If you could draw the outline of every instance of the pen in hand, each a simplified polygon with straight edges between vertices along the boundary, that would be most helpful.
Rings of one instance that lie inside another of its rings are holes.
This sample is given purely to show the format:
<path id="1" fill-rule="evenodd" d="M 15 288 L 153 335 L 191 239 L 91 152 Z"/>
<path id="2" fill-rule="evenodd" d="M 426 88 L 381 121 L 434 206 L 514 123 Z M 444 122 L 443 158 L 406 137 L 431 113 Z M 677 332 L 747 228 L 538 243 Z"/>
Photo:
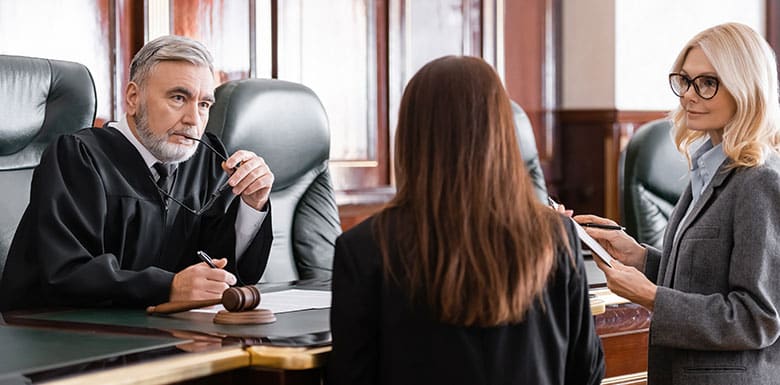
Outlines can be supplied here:
<path id="1" fill-rule="evenodd" d="M 215 269 L 218 268 L 214 263 L 211 257 L 207 254 L 204 252 L 199 250 L 196 253 L 201 260 L 210 266 L 210 267 Z"/>
<path id="2" fill-rule="evenodd" d="M 588 222 L 586 223 L 580 223 L 581 226 L 585 227 L 589 227 L 602 229 L 611 230 L 616 230 L 625 231 L 625 227 L 620 226 L 616 225 L 603 224 Z"/>

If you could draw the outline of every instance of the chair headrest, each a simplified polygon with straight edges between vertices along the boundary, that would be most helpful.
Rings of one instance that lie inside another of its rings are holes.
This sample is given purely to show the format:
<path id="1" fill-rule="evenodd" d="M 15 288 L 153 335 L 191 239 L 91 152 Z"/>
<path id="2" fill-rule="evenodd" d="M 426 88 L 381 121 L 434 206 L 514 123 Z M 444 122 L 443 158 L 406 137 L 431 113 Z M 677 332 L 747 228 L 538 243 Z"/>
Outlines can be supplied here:
<path id="1" fill-rule="evenodd" d="M 216 101 L 211 110 L 207 130 L 221 138 L 230 153 L 238 149 L 250 150 L 263 157 L 275 175 L 274 191 L 279 191 L 294 183 L 297 178 L 326 161 L 329 157 L 330 139 L 327 116 L 321 102 L 312 90 L 300 84 L 274 79 L 246 79 L 224 83 L 216 91 Z"/>
<path id="2" fill-rule="evenodd" d="M 536 147 L 535 135 L 529 118 L 523 109 L 518 104 L 511 100 L 511 104 L 514 115 L 514 120 L 517 139 L 519 143 L 521 154 L 524 162 L 527 163 L 531 160 L 538 158 L 538 151 Z"/>
<path id="3" fill-rule="evenodd" d="M 94 122 L 96 110 L 96 93 L 92 77 L 88 69 L 82 64 L 64 61 L 16 56 L 0 55 L 0 103 L 3 107 L 0 111 L 0 169 L 6 170 L 36 167 L 43 151 L 53 139 L 62 134 L 91 126 Z"/>
<path id="4" fill-rule="evenodd" d="M 677 201 L 688 183 L 688 167 L 686 158 L 675 147 L 671 133 L 672 123 L 667 119 L 659 119 L 647 123 L 638 129 L 627 145 L 626 152 L 625 167 L 631 167 L 625 171 L 629 179 L 624 183 L 640 183 L 655 194 L 673 204 Z"/>

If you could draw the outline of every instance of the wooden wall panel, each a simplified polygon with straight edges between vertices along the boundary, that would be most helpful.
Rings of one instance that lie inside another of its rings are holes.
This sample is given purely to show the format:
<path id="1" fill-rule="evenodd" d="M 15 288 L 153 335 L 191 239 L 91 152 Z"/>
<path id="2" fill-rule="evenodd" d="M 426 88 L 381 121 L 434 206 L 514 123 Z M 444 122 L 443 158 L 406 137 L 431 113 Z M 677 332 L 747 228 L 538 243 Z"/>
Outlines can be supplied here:
<path id="1" fill-rule="evenodd" d="M 0 54 L 16 55 L 73 61 L 83 64 L 88 67 L 93 77 L 97 92 L 97 119 L 101 121 L 113 118 L 113 78 L 114 70 L 112 57 L 113 47 L 113 18 L 110 13 L 115 0 L 88 0 L 79 2 L 51 1 L 0 1 Z"/>
<path id="2" fill-rule="evenodd" d="M 561 123 L 558 128 L 560 152 L 556 158 L 561 164 L 561 180 L 556 187 L 559 199 L 569 208 L 578 213 L 589 213 L 607 217 L 619 221 L 618 198 L 618 162 L 620 153 L 636 129 L 646 122 L 666 116 L 667 112 L 661 111 L 576 110 L 558 111 L 557 121 Z"/>
<path id="3" fill-rule="evenodd" d="M 774 0 L 766 0 L 766 36 L 769 43 L 776 52 L 780 52 L 780 1 Z"/>
<path id="4" fill-rule="evenodd" d="M 173 34 L 187 36 L 201 41 L 208 47 L 214 57 L 216 70 L 218 74 L 220 83 L 231 80 L 235 80 L 249 78 L 251 69 L 250 48 L 250 0 L 203 0 L 199 1 L 183 0 L 171 0 L 171 30 Z"/>
<path id="5" fill-rule="evenodd" d="M 114 52 L 114 74 L 112 102 L 113 106 L 113 120 L 119 120 L 124 112 L 124 93 L 129 81 L 129 68 L 133 57 L 141 48 L 144 44 L 144 10 L 141 2 L 133 0 L 115 0 L 114 11 L 115 16 L 113 28 L 115 45 Z"/>
<path id="6" fill-rule="evenodd" d="M 557 43 L 559 26 L 547 24 L 548 16 L 551 21 L 559 20 L 560 7 L 558 1 L 550 0 L 541 1 L 535 0 L 513 0 L 505 2 L 504 40 L 505 78 L 506 87 L 510 97 L 524 109 L 531 121 L 536 137 L 536 144 L 548 184 L 558 179 L 559 171 L 556 167 L 554 115 L 550 113 L 557 108 L 557 76 L 555 70 L 551 73 L 546 72 L 554 70 L 559 44 Z M 553 42 L 553 46 L 548 47 L 547 41 Z"/>

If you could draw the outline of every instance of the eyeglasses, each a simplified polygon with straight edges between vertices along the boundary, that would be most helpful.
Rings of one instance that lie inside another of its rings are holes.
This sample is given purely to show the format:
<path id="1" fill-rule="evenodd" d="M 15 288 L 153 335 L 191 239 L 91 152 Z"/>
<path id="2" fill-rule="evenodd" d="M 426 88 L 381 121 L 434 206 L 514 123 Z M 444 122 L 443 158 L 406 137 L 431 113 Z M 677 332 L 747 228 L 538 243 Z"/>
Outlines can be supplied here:
<path id="1" fill-rule="evenodd" d="M 226 180 L 223 185 L 213 192 L 211 193 L 209 198 L 198 211 L 188 206 L 161 188 L 155 183 L 159 192 L 165 197 L 171 200 L 187 211 L 197 216 L 201 215 L 212 207 L 220 196 L 231 187 Z M 181 135 L 185 138 L 196 141 L 202 144 L 224 161 L 227 161 L 227 158 L 203 140 L 185 135 Z M 233 168 L 233 172 L 242 164 L 240 162 Z"/>
<path id="2" fill-rule="evenodd" d="M 693 85 L 696 94 L 703 99 L 708 100 L 713 98 L 717 94 L 719 87 L 719 81 L 717 77 L 708 75 L 700 75 L 692 79 L 685 75 L 677 73 L 671 73 L 669 76 L 669 81 L 672 91 L 676 96 L 681 97 L 687 92 L 691 85 Z"/>

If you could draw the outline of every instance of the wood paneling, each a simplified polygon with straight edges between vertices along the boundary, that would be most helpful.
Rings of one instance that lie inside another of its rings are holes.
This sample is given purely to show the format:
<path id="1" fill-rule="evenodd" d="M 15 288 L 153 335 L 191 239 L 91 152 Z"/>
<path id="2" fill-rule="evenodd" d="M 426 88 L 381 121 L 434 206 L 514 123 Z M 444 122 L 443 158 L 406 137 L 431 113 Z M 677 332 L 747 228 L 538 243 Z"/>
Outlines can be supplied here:
<path id="1" fill-rule="evenodd" d="M 389 186 L 371 189 L 347 190 L 337 192 L 336 199 L 338 207 L 342 230 L 346 231 L 353 227 L 382 209 L 388 201 L 390 201 L 395 194 L 395 188 Z"/>
<path id="2" fill-rule="evenodd" d="M 554 181 L 552 190 L 556 191 L 562 202 L 577 213 L 589 213 L 607 217 L 619 221 L 618 198 L 618 163 L 621 151 L 636 129 L 646 122 L 666 116 L 666 112 L 662 111 L 575 110 L 558 111 L 557 120 L 560 124 L 557 130 L 560 134 L 556 148 L 561 148 L 556 157 L 561 164 L 561 175 L 560 182 Z"/>
<path id="3" fill-rule="evenodd" d="M 124 92 L 129 81 L 129 69 L 133 56 L 140 50 L 144 43 L 144 27 L 145 23 L 143 5 L 139 6 L 139 2 L 132 0 L 116 0 L 114 7 L 115 18 L 113 27 L 115 44 L 114 51 L 114 66 L 113 95 L 112 99 L 114 120 L 119 120 L 124 112 Z"/>
<path id="4" fill-rule="evenodd" d="M 90 71 L 93 77 L 97 94 L 97 118 L 102 121 L 113 118 L 113 90 L 112 81 L 114 73 L 112 54 L 114 46 L 113 31 L 115 21 L 111 13 L 116 0 L 87 0 L 75 2 L 56 1 L 0 1 L 0 54 L 27 56 L 72 61 L 84 64 Z"/>
<path id="5" fill-rule="evenodd" d="M 777 53 L 780 51 L 780 1 L 774 0 L 766 0 L 766 36 L 769 43 Z"/>
<path id="6" fill-rule="evenodd" d="M 173 34 L 187 36 L 203 42 L 209 49 L 214 58 L 215 69 L 218 75 L 220 83 L 228 81 L 249 78 L 251 70 L 250 23 L 250 0 L 202 0 L 198 1 L 184 0 L 171 0 L 171 30 Z"/>
<path id="7" fill-rule="evenodd" d="M 556 70 L 560 46 L 560 0 L 505 0 L 504 23 L 505 84 L 510 97 L 519 104 L 527 113 L 533 126 L 542 166 L 552 194 L 559 195 L 555 189 L 561 176 L 556 137 L 555 111 L 559 103 L 559 76 Z"/>
<path id="8" fill-rule="evenodd" d="M 606 377 L 612 377 L 633 374 L 647 371 L 647 361 L 648 339 L 651 316 L 650 312 L 641 306 L 631 303 L 608 306 L 606 312 L 594 317 L 597 332 L 601 339 L 605 354 L 606 366 Z"/>

